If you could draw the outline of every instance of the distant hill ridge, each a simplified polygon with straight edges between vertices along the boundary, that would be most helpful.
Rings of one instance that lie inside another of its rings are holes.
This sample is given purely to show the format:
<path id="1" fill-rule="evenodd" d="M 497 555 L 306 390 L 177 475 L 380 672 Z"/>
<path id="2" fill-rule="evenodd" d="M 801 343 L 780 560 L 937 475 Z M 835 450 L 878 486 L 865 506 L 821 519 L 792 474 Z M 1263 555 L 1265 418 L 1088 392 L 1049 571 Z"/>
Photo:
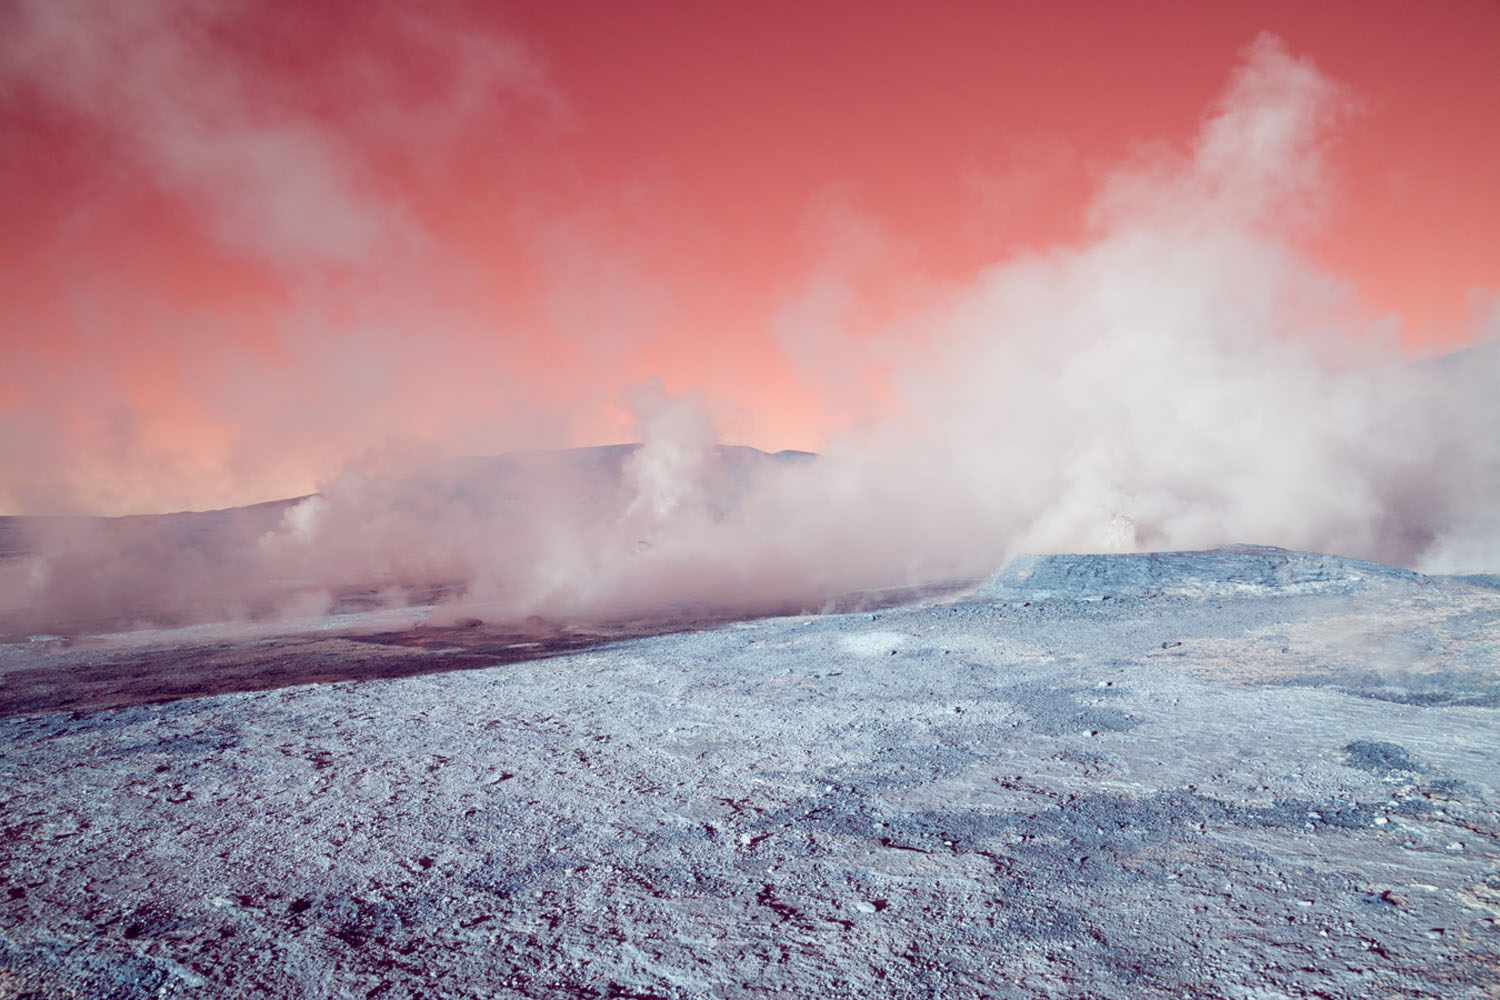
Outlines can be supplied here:
<path id="1" fill-rule="evenodd" d="M 527 486 L 527 477 L 562 475 L 599 494 L 604 505 L 619 499 L 613 495 L 623 482 L 625 463 L 643 446 L 639 442 L 560 449 L 509 452 L 498 455 L 465 457 L 438 462 L 418 473 L 398 476 L 389 480 L 393 503 L 435 493 L 449 500 L 467 498 L 479 504 Z M 136 538 L 144 533 L 194 547 L 211 549 L 276 528 L 287 509 L 319 493 L 221 509 L 113 516 L 75 515 L 0 515 L 0 559 L 27 555 L 37 550 L 36 538 L 77 528 L 99 528 L 107 537 Z M 744 445 L 716 445 L 719 466 L 731 491 L 743 490 L 758 469 L 770 463 L 789 463 L 816 459 L 815 453 L 787 449 L 772 453 Z"/>

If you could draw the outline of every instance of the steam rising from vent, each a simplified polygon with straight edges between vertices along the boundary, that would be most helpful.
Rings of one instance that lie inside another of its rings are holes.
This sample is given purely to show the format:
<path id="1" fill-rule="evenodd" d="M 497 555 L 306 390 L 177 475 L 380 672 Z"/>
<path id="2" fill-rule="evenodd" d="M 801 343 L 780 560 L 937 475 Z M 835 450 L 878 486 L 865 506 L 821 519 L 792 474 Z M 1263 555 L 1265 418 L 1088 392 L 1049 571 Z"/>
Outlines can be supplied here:
<path id="1" fill-rule="evenodd" d="M 706 414 L 690 400 L 668 398 L 658 382 L 639 387 L 631 393 L 643 446 L 628 459 L 626 466 L 627 485 L 635 491 L 626 518 L 644 518 L 650 531 L 665 526 L 678 511 L 685 518 L 706 510 L 708 496 L 722 472 L 715 460 L 716 433 Z"/>
<path id="2" fill-rule="evenodd" d="M 276 516 L 224 518 L 209 550 L 164 528 L 130 539 L 95 526 L 57 524 L 33 538 L 34 555 L 0 566 L 13 604 L 42 620 L 114 613 L 143 621 L 181 610 L 206 617 L 305 610 L 360 589 L 382 603 L 444 599 L 439 619 L 603 618 L 678 611 L 814 610 L 839 593 L 983 575 L 1019 551 L 1138 551 L 1252 543 L 1321 551 L 1442 572 L 1500 567 L 1500 354 L 1491 343 L 1444 361 L 1403 365 L 1342 283 L 1296 251 L 1285 230 L 1313 223 L 1326 187 L 1318 148 L 1347 96 L 1273 37 L 1255 41 L 1188 157 L 1131 165 L 1106 180 L 1094 210 L 1096 233 L 1088 242 L 999 262 L 966 284 L 931 295 L 895 325 L 923 330 L 923 350 L 889 354 L 894 402 L 887 417 L 839 438 L 818 458 L 721 447 L 711 406 L 646 383 L 627 392 L 640 446 L 511 454 L 489 461 L 409 463 L 376 474 L 357 464 Z"/>

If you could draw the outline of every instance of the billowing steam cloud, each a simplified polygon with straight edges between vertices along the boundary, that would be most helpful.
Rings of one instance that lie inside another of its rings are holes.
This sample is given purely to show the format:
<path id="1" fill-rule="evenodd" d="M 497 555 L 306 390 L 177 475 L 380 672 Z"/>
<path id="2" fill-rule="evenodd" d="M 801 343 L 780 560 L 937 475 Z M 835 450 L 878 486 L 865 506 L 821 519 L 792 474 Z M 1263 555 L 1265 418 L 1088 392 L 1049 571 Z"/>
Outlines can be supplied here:
<path id="1" fill-rule="evenodd" d="M 680 608 L 753 611 L 813 606 L 841 592 L 981 575 L 1018 551 L 1182 549 L 1243 541 L 1319 550 L 1442 571 L 1500 567 L 1500 355 L 1492 343 L 1435 363 L 1403 364 L 1342 282 L 1300 255 L 1287 233 L 1315 224 L 1326 183 L 1317 154 L 1348 96 L 1269 35 L 1253 43 L 1188 155 L 1122 168 L 1102 187 L 1089 242 L 1001 262 L 897 322 L 923 331 L 922 347 L 890 356 L 896 402 L 885 419 L 839 440 L 817 459 L 721 449 L 706 405 L 644 385 L 628 395 L 642 444 L 636 449 L 516 454 L 503 460 L 343 472 L 315 497 L 256 519 L 246 515 L 226 549 L 65 536 L 12 571 L 7 587 L 28 605 L 59 613 L 193 581 L 192 596 L 213 615 L 369 587 L 391 602 L 448 594 L 453 610 L 489 618 L 606 617 Z"/>
<path id="2" fill-rule="evenodd" d="M 446 246 L 434 231 L 450 208 L 451 172 L 483 160 L 486 184 L 503 205 L 568 120 L 566 107 L 528 51 L 467 4 L 226 4 L 213 0 L 147 0 L 118 4 L 73 0 L 20 0 L 0 6 L 0 112 L 19 139 L 0 162 L 10 204 L 25 209 L 30 191 L 44 209 L 17 220 L 17 230 L 36 241 L 0 279 L 7 308 L 7 353 L 0 380 L 0 510 L 31 513 L 177 510 L 213 495 L 221 506 L 302 491 L 366 449 L 444 443 L 462 452 L 553 440 L 516 358 L 537 332 L 520 322 L 497 274 L 562 223 L 544 203 L 521 234 L 495 206 L 463 205 L 488 242 L 483 253 Z M 570 266 L 587 277 L 599 268 L 586 238 L 569 247 Z"/>

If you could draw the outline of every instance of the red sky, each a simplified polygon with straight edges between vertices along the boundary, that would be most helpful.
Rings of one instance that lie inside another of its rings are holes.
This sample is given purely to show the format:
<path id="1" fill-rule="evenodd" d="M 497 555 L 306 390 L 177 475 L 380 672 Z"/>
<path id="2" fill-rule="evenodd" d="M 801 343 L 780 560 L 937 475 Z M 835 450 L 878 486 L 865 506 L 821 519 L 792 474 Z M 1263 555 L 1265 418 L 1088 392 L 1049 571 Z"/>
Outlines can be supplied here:
<path id="1" fill-rule="evenodd" d="M 1436 353 L 1473 342 L 1500 295 L 1500 11 L 1497 3 L 903 3 L 252 2 L 230 17 L 218 3 L 168 0 L 101 6 L 79 0 L 25 0 L 0 8 L 0 339 L 0 512 L 211 507 L 304 492 L 360 454 L 430 447 L 463 454 L 630 438 L 621 391 L 654 375 L 672 392 L 701 391 L 727 438 L 768 448 L 815 447 L 881 405 L 875 339 L 921 335 L 891 320 L 1015 253 L 1084 240 L 1097 185 L 1120 164 L 1186 150 L 1249 42 L 1268 30 L 1346 89 L 1346 110 L 1330 131 L 1318 223 L 1293 234 L 1310 257 L 1351 284 L 1367 318 L 1391 317 L 1408 354 Z M 806 335 L 822 315 L 836 315 L 841 338 Z"/>

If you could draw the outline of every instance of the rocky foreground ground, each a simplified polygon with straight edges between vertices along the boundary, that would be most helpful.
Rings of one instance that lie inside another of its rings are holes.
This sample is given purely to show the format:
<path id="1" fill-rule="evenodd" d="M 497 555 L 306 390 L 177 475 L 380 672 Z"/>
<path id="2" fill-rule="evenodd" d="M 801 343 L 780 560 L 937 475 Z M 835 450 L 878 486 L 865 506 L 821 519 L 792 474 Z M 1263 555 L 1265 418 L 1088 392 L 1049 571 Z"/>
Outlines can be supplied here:
<path id="1" fill-rule="evenodd" d="M 1044 559 L 946 601 L 855 613 L 739 621 L 671 633 L 659 627 L 413 628 L 376 617 L 298 634 L 191 631 L 95 641 L 42 640 L 0 648 L 0 998 L 289 997 L 374 998 L 583 997 L 1500 997 L 1500 593 L 1480 585 L 1262 549 L 1166 559 Z"/>

